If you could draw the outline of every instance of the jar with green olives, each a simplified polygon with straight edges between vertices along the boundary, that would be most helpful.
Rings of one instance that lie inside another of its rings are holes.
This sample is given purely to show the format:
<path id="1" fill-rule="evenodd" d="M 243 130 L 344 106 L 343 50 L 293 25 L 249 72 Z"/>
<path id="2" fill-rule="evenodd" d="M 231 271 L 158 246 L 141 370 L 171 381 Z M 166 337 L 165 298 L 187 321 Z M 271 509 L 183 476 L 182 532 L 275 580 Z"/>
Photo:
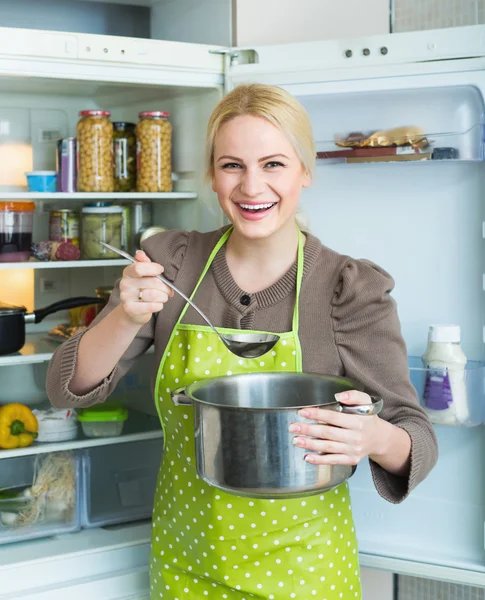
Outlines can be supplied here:
<path id="1" fill-rule="evenodd" d="M 109 119 L 111 112 L 99 110 L 86 110 L 79 113 L 81 117 L 77 125 L 78 163 L 78 178 L 77 189 L 81 192 L 114 192 L 113 161 L 112 155 L 113 133 L 113 126 Z"/>
<path id="2" fill-rule="evenodd" d="M 114 175 L 114 187 L 115 191 L 126 192 L 132 192 L 136 191 L 136 126 L 134 123 L 120 122 L 113 122 L 113 129 Z"/>
<path id="3" fill-rule="evenodd" d="M 117 254 L 104 247 L 100 242 L 104 242 L 120 249 L 122 237 L 123 208 L 120 206 L 102 206 L 98 207 L 90 206 L 85 206 L 82 210 L 82 222 L 81 245 L 82 255 L 84 259 L 91 260 L 99 259 L 118 258 Z"/>
<path id="4" fill-rule="evenodd" d="M 137 192 L 172 192 L 172 187 L 171 147 L 172 127 L 168 119 L 170 113 L 158 111 L 144 111 L 139 114 L 140 119 L 136 127 L 137 145 Z"/>

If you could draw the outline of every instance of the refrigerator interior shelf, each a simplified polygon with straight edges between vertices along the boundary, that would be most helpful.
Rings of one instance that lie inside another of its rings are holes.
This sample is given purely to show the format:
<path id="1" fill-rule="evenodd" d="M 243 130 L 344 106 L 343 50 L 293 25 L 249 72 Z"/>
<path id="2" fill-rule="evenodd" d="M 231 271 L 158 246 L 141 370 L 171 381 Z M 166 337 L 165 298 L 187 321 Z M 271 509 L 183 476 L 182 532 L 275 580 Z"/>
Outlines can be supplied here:
<path id="1" fill-rule="evenodd" d="M 66 261 L 42 261 L 32 260 L 25 262 L 4 263 L 0 262 L 0 270 L 15 269 L 55 269 L 88 268 L 111 267 L 118 266 L 123 267 L 130 264 L 128 260 L 122 259 L 108 259 L 104 260 L 88 260 Z"/>
<path id="2" fill-rule="evenodd" d="M 40 363 L 49 361 L 55 350 L 59 347 L 59 343 L 49 338 L 45 332 L 38 332 L 40 333 L 27 334 L 25 344 L 19 352 L 7 355 L 0 356 L 0 368 L 6 366 L 24 365 Z M 154 351 L 152 346 L 146 353 L 151 353 Z"/>
<path id="3" fill-rule="evenodd" d="M 445 369 L 427 369 L 423 367 L 422 358 L 413 356 L 408 359 L 411 381 L 417 392 L 421 404 L 434 424 L 464 427 L 473 427 L 485 424 L 485 362 L 473 361 L 468 361 L 463 374 L 449 372 Z"/>
<path id="4" fill-rule="evenodd" d="M 30 447 L 7 450 L 0 450 L 0 460 L 5 459 L 22 456 L 27 456 L 54 452 L 83 449 L 104 446 L 108 446 L 121 444 L 138 441 L 159 439 L 163 437 L 158 418 L 138 411 L 129 410 L 129 417 L 125 423 L 123 433 L 119 436 L 113 437 L 93 438 L 89 438 L 83 435 L 81 426 L 79 429 L 78 437 L 73 440 L 61 442 L 34 442 Z"/>
<path id="5" fill-rule="evenodd" d="M 333 140 L 317 142 L 317 159 L 320 164 L 355 164 L 381 162 L 391 163 L 396 162 L 471 162 L 484 160 L 483 136 L 484 124 L 478 123 L 463 131 L 455 131 L 435 133 L 422 133 L 416 128 L 409 128 L 403 127 L 398 130 L 353 132 L 346 134 L 336 134 Z"/>
<path id="6" fill-rule="evenodd" d="M 197 193 L 193 192 L 175 192 L 153 193 L 132 192 L 94 193 L 74 192 L 70 193 L 56 192 L 52 193 L 46 192 L 0 192 L 0 198 L 3 200 L 66 200 L 116 200 L 120 201 L 125 200 L 188 200 L 197 198 Z"/>

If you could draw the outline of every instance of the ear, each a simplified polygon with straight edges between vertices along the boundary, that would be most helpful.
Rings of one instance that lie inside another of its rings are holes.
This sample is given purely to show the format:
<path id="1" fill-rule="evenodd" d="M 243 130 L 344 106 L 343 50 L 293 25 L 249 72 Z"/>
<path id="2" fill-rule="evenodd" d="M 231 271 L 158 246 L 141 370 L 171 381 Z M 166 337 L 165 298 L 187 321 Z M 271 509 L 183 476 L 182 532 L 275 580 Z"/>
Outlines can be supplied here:
<path id="1" fill-rule="evenodd" d="M 312 177 L 309 171 L 305 169 L 302 182 L 302 188 L 309 188 L 312 183 Z"/>
<path id="2" fill-rule="evenodd" d="M 212 189 L 215 193 L 217 193 L 216 184 L 214 174 L 211 179 Z"/>

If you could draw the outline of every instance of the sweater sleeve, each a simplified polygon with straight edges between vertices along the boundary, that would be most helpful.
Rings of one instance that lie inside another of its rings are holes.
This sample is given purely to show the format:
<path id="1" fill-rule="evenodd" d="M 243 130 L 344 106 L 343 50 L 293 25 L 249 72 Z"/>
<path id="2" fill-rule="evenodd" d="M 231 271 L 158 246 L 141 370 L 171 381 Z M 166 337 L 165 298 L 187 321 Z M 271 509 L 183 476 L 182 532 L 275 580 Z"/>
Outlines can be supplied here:
<path id="1" fill-rule="evenodd" d="M 55 352 L 49 364 L 46 381 L 46 388 L 48 397 L 52 405 L 58 408 L 65 407 L 80 408 L 103 402 L 111 395 L 121 377 L 128 372 L 138 357 L 144 353 L 153 344 L 157 315 L 155 314 L 139 331 L 133 341 L 111 373 L 93 389 L 86 394 L 81 396 L 74 394 L 70 389 L 70 385 L 75 372 L 78 354 L 79 344 L 85 331 L 78 333 L 61 345 Z M 151 259 L 158 262 L 164 266 L 165 270 L 164 275 L 174 283 L 183 262 L 188 241 L 188 233 L 183 231 L 168 231 L 154 236 L 145 241 L 144 248 Z M 94 327 L 120 303 L 119 279 L 115 285 L 107 305 L 89 327 Z"/>
<path id="2" fill-rule="evenodd" d="M 379 494 L 391 503 L 401 503 L 429 473 L 435 464 L 438 456 L 437 440 L 432 426 L 426 414 L 419 404 L 416 392 L 410 381 L 406 348 L 402 335 L 395 302 L 390 295 L 395 282 L 384 270 L 369 262 L 349 259 L 342 270 L 334 295 L 332 313 L 335 340 L 346 376 L 362 383 L 369 394 L 383 397 L 384 405 L 380 417 L 408 432 L 411 439 L 410 473 L 407 478 L 393 475 L 371 460 L 370 464 L 374 483 Z"/>

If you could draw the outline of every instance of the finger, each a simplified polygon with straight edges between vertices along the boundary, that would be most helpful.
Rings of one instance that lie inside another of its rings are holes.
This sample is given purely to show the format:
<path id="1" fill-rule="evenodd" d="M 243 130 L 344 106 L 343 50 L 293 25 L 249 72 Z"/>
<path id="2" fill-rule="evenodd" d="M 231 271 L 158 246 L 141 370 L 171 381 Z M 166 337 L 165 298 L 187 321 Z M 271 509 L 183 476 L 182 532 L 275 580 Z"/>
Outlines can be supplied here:
<path id="1" fill-rule="evenodd" d="M 142 278 L 123 278 L 120 282 L 120 294 L 125 292 L 130 296 L 126 299 L 128 300 L 134 295 L 138 296 L 139 290 L 153 289 L 165 292 L 169 295 L 171 295 L 171 288 L 161 281 L 153 277 L 144 277 Z"/>
<path id="2" fill-rule="evenodd" d="M 162 310 L 165 304 L 161 302 L 132 302 L 129 306 L 129 314 L 136 316 L 143 315 L 149 313 L 156 313 Z"/>
<path id="3" fill-rule="evenodd" d="M 349 405 L 359 405 L 372 404 L 372 400 L 370 396 L 366 393 L 360 391 L 354 390 L 350 390 L 352 391 L 343 392 L 336 394 L 335 397 L 338 402 Z"/>
<path id="4" fill-rule="evenodd" d="M 330 440 L 339 442 L 348 443 L 351 441 L 351 435 L 348 429 L 333 426 L 301 423 L 295 423 L 290 426 L 290 432 L 325 440 Z"/>
<path id="5" fill-rule="evenodd" d="M 357 465 L 359 461 L 356 457 L 350 456 L 343 454 L 326 454 L 322 455 L 313 453 L 309 453 L 303 458 L 306 462 L 317 465 L 344 465 L 353 466 Z"/>
<path id="6" fill-rule="evenodd" d="M 136 295 L 131 297 L 130 301 L 140 303 L 148 303 L 153 302 L 165 304 L 169 300 L 169 295 L 167 292 L 155 289 L 142 289 L 142 299 L 139 298 L 139 290 L 136 291 Z"/>
<path id="7" fill-rule="evenodd" d="M 351 454 L 351 448 L 346 444 L 340 442 L 330 441 L 323 439 L 301 437 L 297 437 L 292 441 L 296 446 L 321 453 L 342 454 Z"/>
<path id="8" fill-rule="evenodd" d="M 362 429 L 362 424 L 361 419 L 368 418 L 357 415 L 343 413 L 327 409 L 313 408 L 309 408 L 299 411 L 299 416 L 320 422 L 324 424 L 347 429 Z"/>
<path id="9" fill-rule="evenodd" d="M 152 262 L 145 252 L 141 250 L 138 250 L 135 254 L 135 260 L 139 262 Z"/>
<path id="10" fill-rule="evenodd" d="M 124 269 L 123 274 L 124 277 L 137 278 L 149 276 L 153 276 L 160 275 L 164 270 L 162 266 L 157 263 L 149 262 L 137 262 L 131 264 Z"/>

